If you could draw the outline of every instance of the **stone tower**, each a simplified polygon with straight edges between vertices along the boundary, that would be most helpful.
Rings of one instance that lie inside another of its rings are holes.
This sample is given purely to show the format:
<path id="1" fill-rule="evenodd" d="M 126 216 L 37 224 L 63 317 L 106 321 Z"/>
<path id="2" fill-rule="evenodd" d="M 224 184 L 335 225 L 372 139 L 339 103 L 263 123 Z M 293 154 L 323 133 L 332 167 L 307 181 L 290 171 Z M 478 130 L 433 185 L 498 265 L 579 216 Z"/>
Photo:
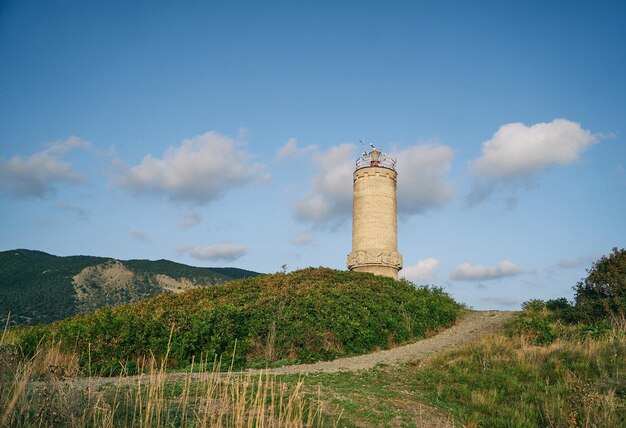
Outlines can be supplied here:
<path id="1" fill-rule="evenodd" d="M 395 160 L 387 157 L 372 145 L 372 152 L 364 153 L 356 162 L 356 169 L 353 175 L 353 217 L 352 250 L 347 259 L 347 266 L 351 270 L 398 278 L 398 272 L 402 267 L 402 256 L 397 251 L 397 174 L 395 170 Z"/>

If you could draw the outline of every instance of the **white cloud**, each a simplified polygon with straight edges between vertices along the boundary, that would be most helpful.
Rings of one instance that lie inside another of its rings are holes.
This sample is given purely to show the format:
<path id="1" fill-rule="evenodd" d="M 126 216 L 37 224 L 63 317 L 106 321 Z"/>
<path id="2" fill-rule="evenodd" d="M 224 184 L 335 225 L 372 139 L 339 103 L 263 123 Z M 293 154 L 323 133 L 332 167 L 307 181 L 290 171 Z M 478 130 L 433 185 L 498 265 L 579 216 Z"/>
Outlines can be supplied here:
<path id="1" fill-rule="evenodd" d="M 141 242 L 150 242 L 151 238 L 144 232 L 138 229 L 131 229 L 130 233 L 133 238 Z"/>
<path id="2" fill-rule="evenodd" d="M 400 272 L 402 277 L 412 281 L 420 281 L 433 279 L 436 275 L 436 269 L 440 266 L 441 262 L 440 260 L 433 258 L 426 258 L 428 259 L 418 260 L 415 264 L 408 266 L 404 267 Z"/>
<path id="3" fill-rule="evenodd" d="M 354 171 L 357 149 L 354 144 L 341 144 L 321 153 L 316 153 L 312 160 L 319 169 L 312 182 L 310 191 L 293 205 L 295 217 L 299 220 L 312 222 L 319 225 L 326 224 L 336 224 L 350 217 L 352 206 L 352 175 Z M 451 197 L 452 191 L 450 184 L 445 181 L 445 174 L 449 169 L 454 153 L 449 147 L 441 145 L 417 145 L 390 155 L 398 159 L 396 166 L 398 173 L 398 209 L 400 213 L 409 215 L 421 213 L 441 205 Z"/>
<path id="4" fill-rule="evenodd" d="M 297 246 L 303 246 L 308 244 L 312 242 L 313 240 L 313 236 L 307 233 L 303 233 L 296 236 L 291 240 L 292 244 L 296 245 Z"/>
<path id="5" fill-rule="evenodd" d="M 466 281 L 470 281 L 491 280 L 505 277 L 518 275 L 524 272 L 523 270 L 512 262 L 507 260 L 503 260 L 496 267 L 489 267 L 478 265 L 472 265 L 468 263 L 464 263 L 457 266 L 451 273 L 451 278 L 455 280 Z"/>
<path id="6" fill-rule="evenodd" d="M 528 127 L 521 123 L 510 123 L 501 126 L 491 139 L 482 143 L 482 156 L 472 162 L 472 170 L 475 175 L 491 178 L 504 178 L 528 176 L 541 170 L 556 165 L 566 165 L 576 161 L 579 157 L 589 146 L 598 141 L 599 136 L 581 128 L 580 124 L 564 119 L 556 119 L 549 123 L 538 123 Z"/>
<path id="7" fill-rule="evenodd" d="M 445 180 L 445 176 L 451 167 L 451 161 L 454 156 L 453 150 L 447 146 L 422 144 L 400 151 L 393 156 L 397 158 L 398 184 L 398 211 L 402 214 L 418 214 L 440 206 L 452 197 L 452 186 Z"/>
<path id="8" fill-rule="evenodd" d="M 354 167 L 356 148 L 355 144 L 343 144 L 333 147 L 325 152 L 315 154 L 312 161 L 318 166 L 318 172 L 311 183 L 311 190 L 293 205 L 295 217 L 299 220 L 320 224 L 331 222 L 337 223 L 345 219 L 351 213 L 352 195 L 352 175 Z"/>
<path id="9" fill-rule="evenodd" d="M 565 258 L 558 261 L 558 266 L 562 268 L 574 268 L 591 265 L 599 256 L 584 256 L 576 258 Z"/>
<path id="10" fill-rule="evenodd" d="M 177 248 L 177 252 L 182 253 L 188 253 L 193 258 L 205 261 L 209 260 L 214 261 L 234 261 L 246 254 L 247 250 L 246 246 L 222 244 L 209 245 L 211 246 L 201 247 L 185 246 Z"/>
<path id="11" fill-rule="evenodd" d="M 119 184 L 137 193 L 145 193 L 165 197 L 171 200 L 191 202 L 197 204 L 205 204 L 219 198 L 231 188 L 244 185 L 255 179 L 266 180 L 268 175 L 263 173 L 264 167 L 251 161 L 252 155 L 248 152 L 239 148 L 237 142 L 214 132 L 210 132 L 182 141 L 180 146 L 168 148 L 161 159 L 148 155 L 138 165 L 127 168 L 118 179 Z"/>
<path id="12" fill-rule="evenodd" d="M 291 138 L 277 151 L 276 158 L 279 161 L 296 158 L 305 154 L 316 151 L 318 146 L 314 145 L 310 145 L 305 147 L 299 147 L 295 138 Z"/>
<path id="13" fill-rule="evenodd" d="M 559 267 L 568 268 L 577 267 L 583 264 L 583 262 L 579 259 L 563 259 L 559 260 L 558 265 Z"/>
<path id="14" fill-rule="evenodd" d="M 89 150 L 93 147 L 91 142 L 83 140 L 78 137 L 74 136 L 70 136 L 68 139 L 54 142 L 47 145 L 46 152 L 53 154 L 64 154 L 72 150 L 77 149 Z"/>
<path id="15" fill-rule="evenodd" d="M 66 161 L 64 157 L 68 152 L 74 149 L 86 149 L 91 147 L 91 143 L 73 136 L 65 140 L 52 143 L 44 150 L 36 153 L 26 158 L 15 156 L 8 160 L 0 158 L 0 187 L 15 197 L 42 197 L 49 193 L 53 193 L 56 189 L 56 185 L 61 183 L 76 184 L 86 182 L 86 177 L 76 172 L 72 164 Z"/>

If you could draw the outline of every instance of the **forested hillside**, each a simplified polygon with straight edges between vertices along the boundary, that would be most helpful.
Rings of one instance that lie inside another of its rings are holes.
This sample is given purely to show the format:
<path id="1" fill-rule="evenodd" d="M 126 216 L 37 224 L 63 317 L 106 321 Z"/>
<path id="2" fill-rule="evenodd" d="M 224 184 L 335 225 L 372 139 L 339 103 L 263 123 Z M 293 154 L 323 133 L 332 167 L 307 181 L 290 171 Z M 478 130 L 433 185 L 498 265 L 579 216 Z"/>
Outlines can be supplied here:
<path id="1" fill-rule="evenodd" d="M 194 288 L 221 283 L 235 279 L 255 276 L 259 273 L 235 268 L 211 268 L 195 267 L 164 260 L 136 260 L 122 261 L 110 258 L 83 256 L 58 257 L 39 251 L 18 249 L 0 252 L 0 320 L 4 323 L 10 312 L 11 325 L 32 325 L 51 322 L 108 305 L 137 302 L 164 292 L 174 293 Z"/>

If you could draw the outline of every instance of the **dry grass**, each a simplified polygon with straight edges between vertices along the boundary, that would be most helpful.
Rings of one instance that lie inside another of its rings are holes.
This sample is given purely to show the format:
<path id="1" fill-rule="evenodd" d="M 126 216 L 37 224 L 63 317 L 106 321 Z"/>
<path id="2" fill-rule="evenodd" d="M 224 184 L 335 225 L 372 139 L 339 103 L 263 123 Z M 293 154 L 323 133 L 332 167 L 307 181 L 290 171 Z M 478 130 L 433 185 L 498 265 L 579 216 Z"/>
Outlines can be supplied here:
<path id="1" fill-rule="evenodd" d="M 6 336 L 8 331 L 9 331 L 8 326 L 9 328 L 10 316 L 11 316 L 10 311 L 7 316 L 6 322 L 1 336 L 0 337 L 0 345 L 1 347 L 4 343 L 5 337 Z"/>
<path id="2" fill-rule="evenodd" d="M 77 373 L 76 355 L 62 353 L 57 345 L 45 348 L 40 347 L 35 356 L 14 366 L 12 380 L 0 384 L 0 427 L 29 426 L 120 427 L 164 427 L 169 426 L 218 427 L 250 426 L 259 427 L 311 427 L 325 425 L 322 413 L 322 402 L 317 395 L 305 394 L 303 380 L 288 384 L 279 381 L 267 372 L 256 375 L 250 373 L 218 372 L 219 361 L 204 361 L 191 367 L 198 367 L 198 373 L 190 371 L 175 381 L 168 380 L 165 365 L 160 365 L 155 358 L 148 359 L 144 374 L 131 383 L 121 377 L 104 386 L 88 378 L 84 383 L 66 380 Z"/>

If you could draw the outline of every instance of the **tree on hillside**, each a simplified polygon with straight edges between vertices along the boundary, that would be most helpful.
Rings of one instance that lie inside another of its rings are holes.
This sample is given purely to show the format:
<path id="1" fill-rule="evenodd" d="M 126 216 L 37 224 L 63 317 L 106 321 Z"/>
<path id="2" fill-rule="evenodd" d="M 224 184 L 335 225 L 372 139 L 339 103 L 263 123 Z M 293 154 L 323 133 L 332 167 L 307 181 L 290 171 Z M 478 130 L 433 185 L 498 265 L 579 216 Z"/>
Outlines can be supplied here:
<path id="1" fill-rule="evenodd" d="M 576 293 L 575 298 L 575 308 L 584 321 L 593 322 L 603 319 L 624 320 L 626 316 L 626 250 L 615 247 L 610 255 L 601 257 L 587 270 L 588 276 L 579 282 L 573 287 Z"/>

